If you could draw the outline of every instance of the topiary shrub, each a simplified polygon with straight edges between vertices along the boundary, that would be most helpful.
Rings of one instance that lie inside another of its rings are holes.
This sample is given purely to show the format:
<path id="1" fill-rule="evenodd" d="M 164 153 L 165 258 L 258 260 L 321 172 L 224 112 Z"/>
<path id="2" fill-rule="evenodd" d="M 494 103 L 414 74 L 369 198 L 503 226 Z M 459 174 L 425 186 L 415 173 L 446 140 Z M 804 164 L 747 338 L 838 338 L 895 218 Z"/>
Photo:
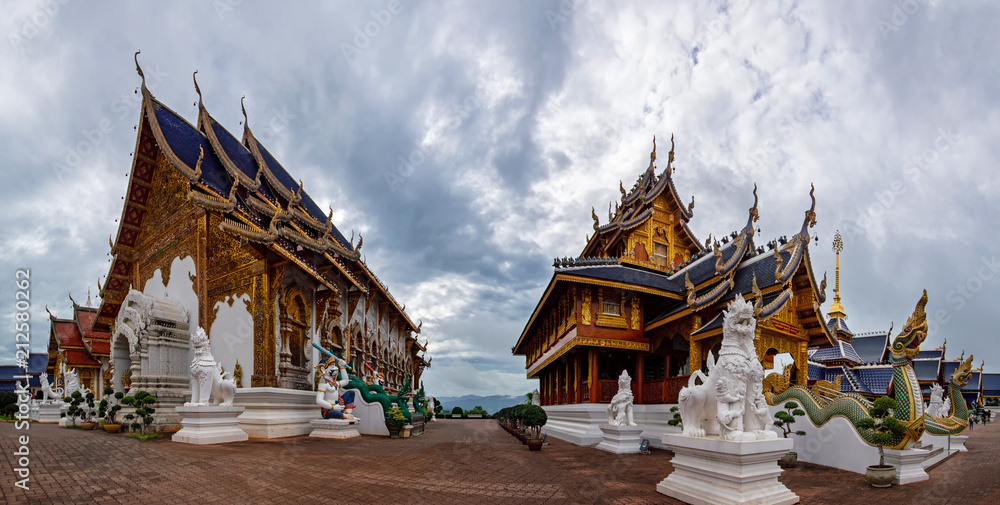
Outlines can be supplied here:
<path id="1" fill-rule="evenodd" d="M 463 411 L 461 407 L 456 406 L 456 407 L 453 408 L 451 412 L 452 415 L 459 415 L 459 416 L 463 414 Z"/>
<path id="2" fill-rule="evenodd" d="M 540 406 L 532 405 L 526 405 L 521 414 L 521 420 L 524 426 L 528 427 L 530 429 L 532 438 L 536 439 L 540 437 L 540 431 L 547 421 L 547 414 Z"/>

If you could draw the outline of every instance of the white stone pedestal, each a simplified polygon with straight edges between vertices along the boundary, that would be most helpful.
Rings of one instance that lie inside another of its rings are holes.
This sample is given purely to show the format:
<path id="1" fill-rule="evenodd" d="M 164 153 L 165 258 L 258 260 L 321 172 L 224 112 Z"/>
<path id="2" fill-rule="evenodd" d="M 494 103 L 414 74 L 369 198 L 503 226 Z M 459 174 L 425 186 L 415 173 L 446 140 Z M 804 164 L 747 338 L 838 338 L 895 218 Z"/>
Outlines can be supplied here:
<path id="1" fill-rule="evenodd" d="M 181 419 L 182 428 L 172 436 L 172 441 L 200 445 L 235 442 L 248 440 L 248 434 L 239 428 L 238 416 L 244 412 L 244 407 L 226 406 L 183 406 L 174 408 Z"/>
<path id="2" fill-rule="evenodd" d="M 318 438 L 341 439 L 351 438 L 360 436 L 358 429 L 360 420 L 356 418 L 351 420 L 343 419 L 315 419 L 309 422 L 313 428 L 309 436 Z"/>
<path id="3" fill-rule="evenodd" d="M 640 434 L 644 431 L 644 427 L 638 426 L 624 426 L 603 425 L 599 426 L 603 434 L 602 440 L 595 448 L 616 454 L 632 454 L 639 453 L 641 441 Z"/>
<path id="4" fill-rule="evenodd" d="M 69 404 L 62 401 L 59 405 L 59 418 L 58 423 L 60 427 L 64 427 L 71 423 L 69 418 L 67 414 L 69 408 Z"/>
<path id="5" fill-rule="evenodd" d="M 38 423 L 60 423 L 60 419 L 61 405 L 58 403 L 39 403 L 39 407 Z"/>
<path id="6" fill-rule="evenodd" d="M 950 450 L 956 450 L 959 452 L 968 452 L 968 450 L 965 446 L 965 442 L 968 440 L 969 436 L 959 435 L 950 437 Z"/>
<path id="7" fill-rule="evenodd" d="M 39 418 L 39 405 L 37 401 L 32 400 L 29 405 L 29 420 L 33 422 L 38 422 Z"/>
<path id="8" fill-rule="evenodd" d="M 413 429 L 413 425 L 409 424 L 406 424 L 401 434 L 401 438 L 409 438 L 411 434 L 411 430 Z"/>
<path id="9" fill-rule="evenodd" d="M 930 451 L 922 449 L 910 449 L 904 450 L 884 449 L 885 463 L 896 467 L 896 477 L 893 481 L 894 484 L 901 485 L 928 480 L 929 476 L 926 472 L 923 467 L 924 460 L 929 457 Z"/>
<path id="10" fill-rule="evenodd" d="M 664 434 L 662 442 L 676 454 L 672 460 L 674 471 L 657 485 L 657 492 L 694 505 L 725 504 L 742 504 L 781 505 L 798 503 L 800 498 L 778 481 L 778 477 L 782 471 L 776 462 L 792 448 L 792 440 L 781 438 L 770 440 L 746 442 L 724 441 L 716 437 L 697 438 L 674 434 Z"/>

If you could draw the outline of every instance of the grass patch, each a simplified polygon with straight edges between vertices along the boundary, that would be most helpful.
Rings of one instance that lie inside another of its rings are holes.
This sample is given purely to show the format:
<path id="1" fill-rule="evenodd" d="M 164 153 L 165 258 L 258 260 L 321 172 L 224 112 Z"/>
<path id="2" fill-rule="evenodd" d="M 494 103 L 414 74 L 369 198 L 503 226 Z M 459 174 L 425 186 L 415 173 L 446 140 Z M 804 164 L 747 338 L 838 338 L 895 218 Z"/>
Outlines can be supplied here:
<path id="1" fill-rule="evenodd" d="M 78 425 L 66 425 L 65 428 L 70 429 L 82 429 L 82 426 Z"/>
<path id="2" fill-rule="evenodd" d="M 144 439 L 142 440 L 151 439 L 158 439 L 163 438 L 163 435 L 155 433 L 149 433 L 145 434 L 139 433 L 131 433 L 127 435 L 129 438 Z"/>

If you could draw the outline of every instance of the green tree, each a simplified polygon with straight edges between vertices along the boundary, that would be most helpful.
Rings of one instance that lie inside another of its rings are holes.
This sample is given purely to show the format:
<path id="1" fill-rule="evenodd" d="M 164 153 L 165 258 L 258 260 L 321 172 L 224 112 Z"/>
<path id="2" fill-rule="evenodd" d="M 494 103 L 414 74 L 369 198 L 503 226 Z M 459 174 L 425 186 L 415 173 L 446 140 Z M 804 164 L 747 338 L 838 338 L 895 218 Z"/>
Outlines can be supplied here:
<path id="1" fill-rule="evenodd" d="M 869 411 L 869 416 L 855 421 L 855 426 L 862 430 L 869 430 L 873 432 L 872 441 L 878 446 L 880 458 L 878 466 L 885 466 L 884 457 L 884 446 L 892 444 L 894 436 L 905 432 L 905 426 L 893 415 L 897 405 L 895 399 L 887 397 L 880 397 L 875 400 L 872 407 Z"/>
<path id="2" fill-rule="evenodd" d="M 787 438 L 789 434 L 793 434 L 801 436 L 807 435 L 805 431 L 793 431 L 791 426 L 796 420 L 795 418 L 799 416 L 805 416 L 806 414 L 803 410 L 799 409 L 799 405 L 793 401 L 788 401 L 784 406 L 785 411 L 778 411 L 774 417 L 774 425 L 782 429 L 784 438 Z"/>

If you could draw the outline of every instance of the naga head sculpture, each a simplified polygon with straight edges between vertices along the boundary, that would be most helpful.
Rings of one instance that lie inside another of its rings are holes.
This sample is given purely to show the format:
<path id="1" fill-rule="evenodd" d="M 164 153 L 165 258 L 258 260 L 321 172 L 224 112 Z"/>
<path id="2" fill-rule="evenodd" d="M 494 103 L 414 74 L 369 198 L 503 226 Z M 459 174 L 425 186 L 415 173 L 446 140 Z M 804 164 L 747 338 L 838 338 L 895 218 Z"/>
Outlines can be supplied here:
<path id="1" fill-rule="evenodd" d="M 904 327 L 899 334 L 893 341 L 891 349 L 894 359 L 912 359 L 918 354 L 920 344 L 926 339 L 928 326 L 926 318 L 925 308 L 927 301 L 927 293 L 925 289 L 922 296 L 918 302 L 914 311 L 908 319 Z"/>
<path id="2" fill-rule="evenodd" d="M 968 359 L 961 361 L 957 369 L 953 373 L 951 377 L 951 381 L 953 384 L 957 384 L 961 387 L 967 385 L 971 378 L 973 373 L 972 367 L 973 355 L 970 355 Z"/>

